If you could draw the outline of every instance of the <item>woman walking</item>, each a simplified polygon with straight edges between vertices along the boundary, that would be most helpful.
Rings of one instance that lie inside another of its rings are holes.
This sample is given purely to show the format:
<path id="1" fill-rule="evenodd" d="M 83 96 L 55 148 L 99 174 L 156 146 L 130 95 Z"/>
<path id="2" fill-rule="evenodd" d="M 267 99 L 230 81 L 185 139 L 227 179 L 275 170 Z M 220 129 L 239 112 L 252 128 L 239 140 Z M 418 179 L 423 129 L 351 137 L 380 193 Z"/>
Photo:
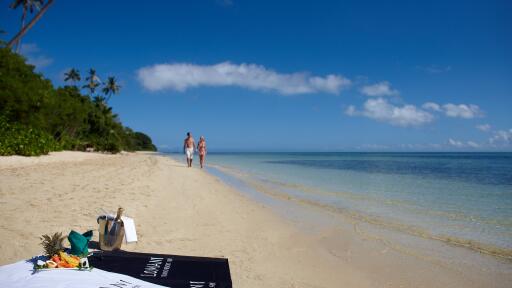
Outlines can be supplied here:
<path id="1" fill-rule="evenodd" d="M 206 154 L 206 144 L 204 136 L 201 136 L 197 146 L 197 150 L 199 151 L 200 163 L 201 168 L 203 168 Z"/>

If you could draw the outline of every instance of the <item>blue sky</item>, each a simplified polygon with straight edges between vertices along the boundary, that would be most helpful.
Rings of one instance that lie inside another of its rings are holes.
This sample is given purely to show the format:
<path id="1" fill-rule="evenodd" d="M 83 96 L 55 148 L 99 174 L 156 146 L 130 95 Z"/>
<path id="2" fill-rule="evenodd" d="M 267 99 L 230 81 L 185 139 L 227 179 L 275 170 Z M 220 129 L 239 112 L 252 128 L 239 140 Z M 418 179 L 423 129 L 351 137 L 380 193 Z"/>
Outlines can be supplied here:
<path id="1" fill-rule="evenodd" d="M 63 72 L 74 66 L 83 73 L 93 66 L 102 78 L 113 75 L 120 79 L 123 90 L 109 102 L 126 125 L 149 134 L 160 149 L 178 149 L 186 132 L 206 136 L 210 150 L 291 151 L 488 151 L 512 150 L 512 1 L 207 1 L 90 1 L 80 4 L 70 1 L 55 0 L 54 4 L 23 40 L 22 53 L 47 77 L 57 85 L 63 85 Z M 0 28 L 8 32 L 2 37 L 7 40 L 18 30 L 21 12 L 8 9 L 5 0 L 0 11 Z"/>

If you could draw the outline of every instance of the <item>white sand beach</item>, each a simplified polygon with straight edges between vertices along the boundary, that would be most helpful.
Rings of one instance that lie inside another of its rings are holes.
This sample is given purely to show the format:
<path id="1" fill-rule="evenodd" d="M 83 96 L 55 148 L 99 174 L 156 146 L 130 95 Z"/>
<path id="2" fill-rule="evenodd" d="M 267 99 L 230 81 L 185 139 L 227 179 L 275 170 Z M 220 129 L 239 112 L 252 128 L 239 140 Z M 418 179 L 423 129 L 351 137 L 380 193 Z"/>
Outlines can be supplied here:
<path id="1" fill-rule="evenodd" d="M 131 251 L 218 257 L 228 257 L 234 287 L 482 287 L 506 287 L 512 282 L 512 271 L 485 271 L 469 265 L 471 271 L 461 272 L 461 267 L 454 267 L 391 249 L 379 240 L 366 237 L 354 232 L 350 225 L 305 231 L 292 221 L 279 215 L 276 211 L 253 200 L 204 171 L 196 168 L 186 168 L 184 164 L 164 156 L 150 153 L 124 153 L 115 155 L 75 152 L 56 152 L 48 156 L 34 157 L 0 157 L 0 266 L 41 254 L 39 235 L 57 232 L 67 233 L 72 229 L 81 232 L 91 229 L 95 231 L 94 240 L 98 239 L 96 217 L 104 210 L 113 211 L 119 206 L 125 207 L 125 214 L 135 219 L 139 242 L 122 247 Z"/>

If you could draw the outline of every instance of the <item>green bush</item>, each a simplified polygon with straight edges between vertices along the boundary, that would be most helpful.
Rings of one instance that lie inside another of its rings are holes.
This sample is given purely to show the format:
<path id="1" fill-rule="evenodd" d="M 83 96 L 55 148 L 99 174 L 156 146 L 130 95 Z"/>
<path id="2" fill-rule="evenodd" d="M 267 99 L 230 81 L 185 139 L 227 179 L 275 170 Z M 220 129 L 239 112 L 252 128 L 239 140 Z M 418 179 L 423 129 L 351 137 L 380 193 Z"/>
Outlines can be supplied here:
<path id="1" fill-rule="evenodd" d="M 111 141 L 113 142 L 106 142 L 104 145 L 102 150 L 111 152 L 112 153 L 117 153 L 121 151 L 122 150 L 119 143 L 115 142 Z"/>
<path id="2" fill-rule="evenodd" d="M 56 151 L 61 149 L 60 145 L 55 141 L 53 137 L 39 129 L 28 127 L 17 123 L 13 124 L 8 123 L 5 117 L 0 117 L 0 155 L 15 155 L 30 156 L 43 155 L 47 154 L 51 151 Z"/>

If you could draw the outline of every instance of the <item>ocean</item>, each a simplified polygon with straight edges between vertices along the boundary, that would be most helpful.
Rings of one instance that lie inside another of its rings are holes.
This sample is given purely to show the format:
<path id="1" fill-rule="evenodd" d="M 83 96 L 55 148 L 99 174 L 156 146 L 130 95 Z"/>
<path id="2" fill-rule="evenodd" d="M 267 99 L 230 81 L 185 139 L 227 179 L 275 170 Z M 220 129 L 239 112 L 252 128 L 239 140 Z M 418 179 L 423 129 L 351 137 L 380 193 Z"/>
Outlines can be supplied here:
<path id="1" fill-rule="evenodd" d="M 500 258 L 512 259 L 512 153 L 210 153 L 207 157 L 208 170 L 217 175 L 223 174 L 237 179 L 254 190 L 276 198 L 292 200 L 302 203 L 304 207 L 310 206 L 342 214 L 362 222 L 398 233 L 464 247 Z"/>

